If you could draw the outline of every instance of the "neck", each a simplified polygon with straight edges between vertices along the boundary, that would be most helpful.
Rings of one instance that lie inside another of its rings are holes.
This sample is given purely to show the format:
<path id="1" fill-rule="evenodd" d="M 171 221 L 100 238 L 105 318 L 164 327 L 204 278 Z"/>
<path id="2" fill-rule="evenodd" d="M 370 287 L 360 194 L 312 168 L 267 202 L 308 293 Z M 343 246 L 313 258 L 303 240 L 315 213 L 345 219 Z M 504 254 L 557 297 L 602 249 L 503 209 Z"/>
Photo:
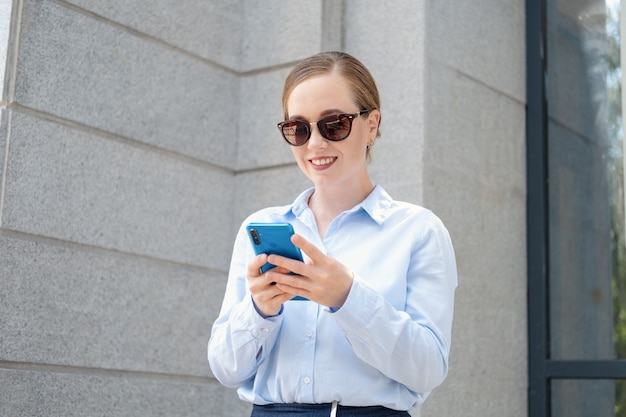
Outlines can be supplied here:
<path id="1" fill-rule="evenodd" d="M 368 181 L 357 187 L 316 187 L 314 192 L 309 201 L 309 206 L 319 220 L 324 218 L 328 223 L 342 212 L 352 208 L 364 200 L 373 190 L 375 185 Z"/>

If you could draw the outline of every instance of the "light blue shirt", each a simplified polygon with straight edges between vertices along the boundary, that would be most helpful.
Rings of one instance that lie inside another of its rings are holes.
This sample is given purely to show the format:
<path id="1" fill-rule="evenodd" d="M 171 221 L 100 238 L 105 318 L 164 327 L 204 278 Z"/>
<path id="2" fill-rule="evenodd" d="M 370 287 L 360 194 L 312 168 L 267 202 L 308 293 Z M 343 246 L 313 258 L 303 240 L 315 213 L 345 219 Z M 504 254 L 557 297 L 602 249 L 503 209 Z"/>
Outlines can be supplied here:
<path id="1" fill-rule="evenodd" d="M 281 403 L 328 403 L 335 401 L 344 406 L 380 405 L 397 410 L 408 410 L 425 400 L 431 390 L 441 384 L 447 374 L 457 273 L 454 252 L 448 232 L 438 217 L 425 208 L 393 200 L 379 185 L 362 203 L 338 216 L 330 225 L 324 238 L 320 237 L 308 200 L 314 189 L 310 189 L 301 194 L 292 205 L 263 209 L 245 220 L 236 238 L 226 291 L 220 314 L 213 326 L 208 348 L 208 359 L 214 375 L 225 386 L 237 388 L 241 399 L 256 404 Z M 297 233 L 354 271 L 354 281 L 345 303 L 339 310 L 333 310 L 310 301 L 288 301 L 279 315 L 268 318 L 261 317 L 255 309 L 247 287 L 246 268 L 249 261 L 255 256 L 245 230 L 247 222 L 290 222 Z"/>

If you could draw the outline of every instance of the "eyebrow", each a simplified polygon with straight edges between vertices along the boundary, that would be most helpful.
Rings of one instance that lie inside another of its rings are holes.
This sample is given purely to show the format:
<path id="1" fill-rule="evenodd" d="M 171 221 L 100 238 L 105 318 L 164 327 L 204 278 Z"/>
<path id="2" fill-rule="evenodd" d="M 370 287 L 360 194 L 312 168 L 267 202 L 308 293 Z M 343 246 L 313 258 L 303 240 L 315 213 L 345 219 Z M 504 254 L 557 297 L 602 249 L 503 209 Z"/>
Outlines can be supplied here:
<path id="1" fill-rule="evenodd" d="M 339 109 L 328 109 L 321 112 L 320 116 L 323 118 L 329 115 L 338 114 L 342 114 L 347 113 L 343 110 Z M 290 115 L 288 120 L 296 120 L 294 119 L 303 120 L 307 120 L 307 119 L 299 115 Z"/>

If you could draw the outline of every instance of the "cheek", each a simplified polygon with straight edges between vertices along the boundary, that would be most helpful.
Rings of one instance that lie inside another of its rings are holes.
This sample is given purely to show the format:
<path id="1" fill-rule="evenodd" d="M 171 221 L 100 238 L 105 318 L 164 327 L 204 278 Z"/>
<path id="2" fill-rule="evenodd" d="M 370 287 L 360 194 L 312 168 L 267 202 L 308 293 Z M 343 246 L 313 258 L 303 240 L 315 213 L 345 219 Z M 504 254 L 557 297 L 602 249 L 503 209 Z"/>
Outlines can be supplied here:
<path id="1" fill-rule="evenodd" d="M 289 144 L 294 159 L 299 160 L 301 157 L 302 153 L 300 149 L 300 147 L 290 146 Z"/>
<path id="2" fill-rule="evenodd" d="M 297 164 L 301 167 L 307 162 L 303 159 L 305 158 L 304 154 L 304 150 L 303 148 L 307 145 L 304 145 L 301 147 L 290 146 L 292 154 Z"/>
<path id="3" fill-rule="evenodd" d="M 367 144 L 370 140 L 370 133 L 369 129 L 366 128 L 366 126 L 359 126 L 359 127 L 355 132 L 353 128 L 353 132 L 355 135 L 354 139 L 355 139 L 354 143 L 355 147 L 364 148 L 365 148 Z"/>

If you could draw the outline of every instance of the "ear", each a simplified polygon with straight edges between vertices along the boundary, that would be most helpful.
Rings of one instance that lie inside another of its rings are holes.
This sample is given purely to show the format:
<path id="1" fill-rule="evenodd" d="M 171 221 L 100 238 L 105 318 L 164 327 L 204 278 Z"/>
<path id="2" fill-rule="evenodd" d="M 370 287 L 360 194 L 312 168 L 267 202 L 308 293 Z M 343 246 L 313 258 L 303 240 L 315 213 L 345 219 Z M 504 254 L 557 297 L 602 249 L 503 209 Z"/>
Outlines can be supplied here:
<path id="1" fill-rule="evenodd" d="M 370 136 L 370 142 L 373 143 L 377 136 L 379 124 L 381 119 L 381 115 L 380 111 L 376 109 L 371 111 L 368 115 L 368 124 Z"/>

